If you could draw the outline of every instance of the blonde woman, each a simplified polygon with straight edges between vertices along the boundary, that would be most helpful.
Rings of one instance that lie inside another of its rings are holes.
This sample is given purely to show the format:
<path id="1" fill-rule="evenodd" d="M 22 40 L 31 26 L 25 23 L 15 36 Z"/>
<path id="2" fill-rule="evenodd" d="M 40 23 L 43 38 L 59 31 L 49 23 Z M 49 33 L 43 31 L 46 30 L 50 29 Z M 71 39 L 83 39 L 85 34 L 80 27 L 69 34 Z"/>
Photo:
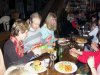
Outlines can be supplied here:
<path id="1" fill-rule="evenodd" d="M 47 16 L 44 24 L 41 28 L 42 38 L 43 39 L 45 43 L 53 43 L 55 40 L 54 31 L 56 30 L 57 26 L 57 18 L 55 14 L 50 12 Z"/>

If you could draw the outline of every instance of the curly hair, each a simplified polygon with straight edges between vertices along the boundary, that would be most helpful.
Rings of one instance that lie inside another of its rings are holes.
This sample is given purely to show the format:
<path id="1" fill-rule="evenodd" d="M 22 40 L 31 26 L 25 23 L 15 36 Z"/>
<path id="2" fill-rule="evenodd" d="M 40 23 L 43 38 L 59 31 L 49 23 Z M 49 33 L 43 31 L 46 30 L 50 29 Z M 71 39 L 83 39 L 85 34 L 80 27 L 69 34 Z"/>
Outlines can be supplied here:
<path id="1" fill-rule="evenodd" d="M 17 36 L 20 30 L 21 32 L 22 33 L 23 33 L 27 30 L 29 30 L 29 25 L 28 25 L 26 21 L 25 23 L 25 21 L 21 19 L 17 19 L 14 23 L 11 30 L 11 35 L 13 36 Z"/>

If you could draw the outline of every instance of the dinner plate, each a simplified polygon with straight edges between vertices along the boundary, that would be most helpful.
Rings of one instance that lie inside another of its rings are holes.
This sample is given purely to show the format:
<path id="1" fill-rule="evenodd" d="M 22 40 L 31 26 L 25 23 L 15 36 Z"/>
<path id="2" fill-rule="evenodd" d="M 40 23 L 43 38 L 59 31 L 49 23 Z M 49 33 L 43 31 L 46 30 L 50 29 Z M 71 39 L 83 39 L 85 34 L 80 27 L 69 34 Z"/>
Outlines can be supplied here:
<path id="1" fill-rule="evenodd" d="M 77 44 L 80 46 L 84 46 L 84 44 Z"/>
<path id="2" fill-rule="evenodd" d="M 35 61 L 30 61 L 32 62 L 29 62 L 24 66 L 33 68 L 33 71 L 34 69 L 37 73 L 41 73 L 47 70 L 47 69 L 44 65 L 44 63 L 43 65 L 41 60 L 41 65 L 42 69 L 37 71 L 38 70 L 36 70 L 30 65 Z"/>
<path id="3" fill-rule="evenodd" d="M 61 73 L 68 74 L 73 73 L 77 70 L 77 66 L 72 62 L 66 61 L 63 61 L 56 63 L 55 66 L 54 66 L 57 71 Z M 66 71 L 62 69 L 62 71 L 59 67 L 59 64 L 62 64 L 66 65 L 70 64 L 72 66 L 72 70 L 70 71 Z"/>
<path id="4" fill-rule="evenodd" d="M 58 44 L 59 43 L 65 42 L 70 40 L 67 39 L 67 40 L 64 38 L 59 38 L 58 40 Z"/>

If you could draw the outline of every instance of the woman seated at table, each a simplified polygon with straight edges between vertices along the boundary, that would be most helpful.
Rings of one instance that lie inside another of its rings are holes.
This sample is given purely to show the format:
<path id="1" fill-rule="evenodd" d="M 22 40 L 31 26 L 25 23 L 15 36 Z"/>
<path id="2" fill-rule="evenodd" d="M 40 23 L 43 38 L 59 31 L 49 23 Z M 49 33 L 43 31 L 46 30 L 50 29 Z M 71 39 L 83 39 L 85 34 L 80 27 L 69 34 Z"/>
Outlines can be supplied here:
<path id="1" fill-rule="evenodd" d="M 96 21 L 94 21 L 93 23 L 92 21 L 91 33 L 90 31 L 89 35 L 91 38 L 92 42 L 94 42 L 98 43 L 98 40 L 97 35 L 99 31 L 99 29 L 96 23 Z"/>
<path id="2" fill-rule="evenodd" d="M 54 42 L 55 40 L 54 31 L 56 30 L 57 26 L 57 18 L 55 14 L 50 12 L 47 16 L 44 24 L 41 28 L 42 37 L 45 43 L 49 43 L 49 44 Z"/>
<path id="3" fill-rule="evenodd" d="M 43 44 L 42 39 L 42 35 L 40 31 L 40 29 L 41 17 L 38 12 L 34 12 L 36 13 L 32 13 L 28 21 L 27 21 L 29 25 L 29 30 L 27 34 L 27 36 L 24 41 L 23 43 L 24 45 L 24 52 L 27 52 L 32 48 L 36 47 L 36 45 L 40 45 Z"/>
<path id="4" fill-rule="evenodd" d="M 94 68 L 96 69 L 100 69 L 98 68 L 100 63 L 100 58 L 99 60 L 100 56 L 100 51 L 94 44 L 92 45 L 91 43 L 92 48 L 96 51 L 95 52 L 91 52 L 79 51 L 74 48 L 73 47 L 70 51 L 70 55 L 71 55 L 79 60 L 80 62 L 87 63 L 87 61 L 90 56 L 94 56 L 94 63 L 95 61 Z"/>
<path id="5" fill-rule="evenodd" d="M 91 32 L 89 34 L 88 42 L 90 43 L 95 42 L 97 45 L 99 42 L 97 35 L 99 31 L 99 29 L 97 25 L 96 26 L 96 21 L 92 22 Z M 87 51 L 93 51 L 89 49 L 90 47 L 91 46 L 87 43 L 84 50 Z"/>
<path id="6" fill-rule="evenodd" d="M 6 68 L 7 68 L 12 65 L 19 64 L 27 63 L 29 61 L 31 61 L 29 60 L 33 57 L 36 57 L 36 53 L 33 52 L 36 50 L 31 50 L 30 52 L 26 53 L 24 53 L 23 40 L 26 38 L 29 27 L 27 23 L 24 21 L 20 19 L 19 19 L 15 21 L 12 27 L 11 34 L 11 36 L 10 37 L 4 45 L 4 50 L 3 48 L 4 54 L 4 59 Z"/>

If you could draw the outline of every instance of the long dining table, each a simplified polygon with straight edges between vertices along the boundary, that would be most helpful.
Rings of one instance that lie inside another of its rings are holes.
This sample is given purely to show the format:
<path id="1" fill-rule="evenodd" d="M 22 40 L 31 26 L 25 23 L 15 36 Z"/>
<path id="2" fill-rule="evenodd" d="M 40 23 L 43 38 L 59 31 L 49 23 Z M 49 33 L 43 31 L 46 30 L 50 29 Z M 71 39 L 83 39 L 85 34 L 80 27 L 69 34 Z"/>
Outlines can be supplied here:
<path id="1" fill-rule="evenodd" d="M 74 47 L 80 50 L 84 49 L 83 48 L 83 46 L 78 46 L 78 44 L 76 43 L 74 44 L 71 45 L 71 46 L 64 44 L 66 45 L 61 45 L 59 46 L 63 49 L 62 56 L 59 60 L 59 62 L 62 61 L 69 61 L 75 64 L 77 67 L 77 70 L 73 73 L 68 74 L 59 72 L 55 69 L 54 65 L 53 65 L 49 67 L 47 67 L 47 70 L 43 72 L 39 73 L 39 75 L 74 75 L 78 74 L 78 71 L 77 71 L 79 67 L 78 66 L 79 65 L 77 65 L 79 61 L 75 58 L 69 54 L 69 50 L 72 48 L 70 47 Z M 88 67 L 87 65 L 87 69 L 89 69 Z M 56 61 L 55 65 L 57 63 Z M 72 45 L 73 45 L 74 46 L 72 46 Z M 83 65 L 84 65 L 84 64 L 83 63 Z M 88 71 L 89 71 L 90 70 L 88 70 Z"/>

